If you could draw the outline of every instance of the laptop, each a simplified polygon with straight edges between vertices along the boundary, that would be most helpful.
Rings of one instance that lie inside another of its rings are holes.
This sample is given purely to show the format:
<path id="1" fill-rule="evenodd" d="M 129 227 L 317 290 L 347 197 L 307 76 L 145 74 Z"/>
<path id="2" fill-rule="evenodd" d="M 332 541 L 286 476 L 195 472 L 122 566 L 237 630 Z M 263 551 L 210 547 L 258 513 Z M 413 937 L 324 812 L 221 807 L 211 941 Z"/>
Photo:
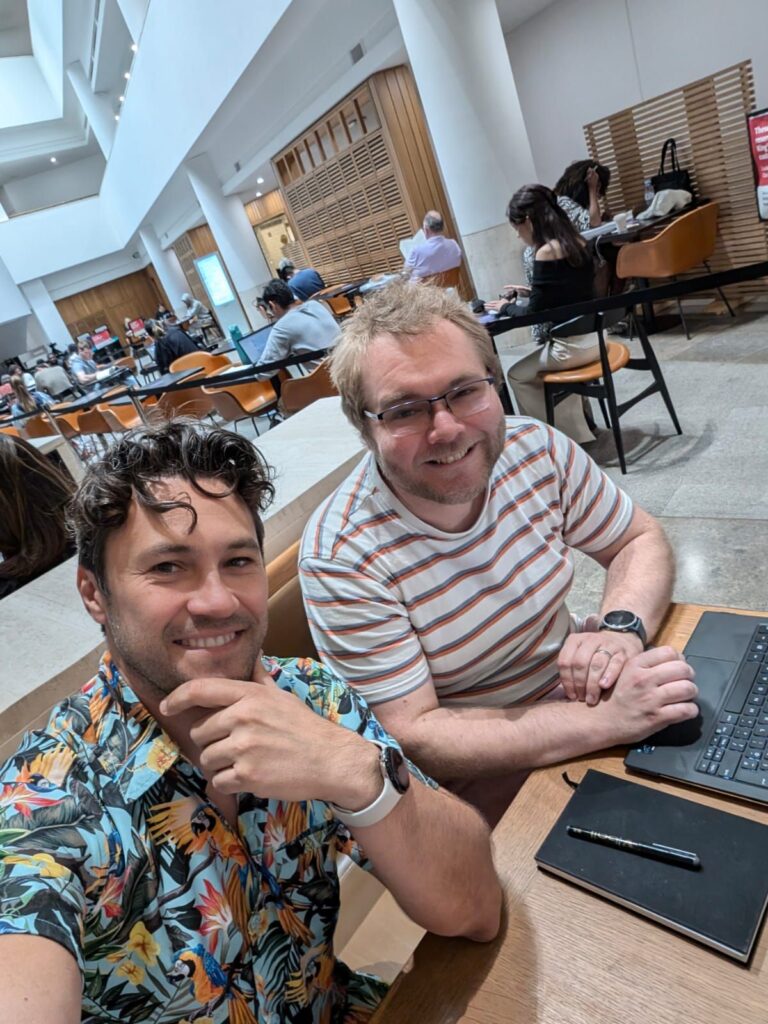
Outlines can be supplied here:
<path id="1" fill-rule="evenodd" d="M 260 361 L 273 327 L 271 323 L 233 342 L 241 361 L 245 365 L 257 365 Z"/>
<path id="2" fill-rule="evenodd" d="M 695 670 L 700 712 L 696 719 L 668 727 L 634 747 L 624 760 L 627 768 L 640 774 L 671 779 L 759 803 L 768 803 L 768 619 L 720 612 L 704 612 L 685 649 L 685 657 Z"/>

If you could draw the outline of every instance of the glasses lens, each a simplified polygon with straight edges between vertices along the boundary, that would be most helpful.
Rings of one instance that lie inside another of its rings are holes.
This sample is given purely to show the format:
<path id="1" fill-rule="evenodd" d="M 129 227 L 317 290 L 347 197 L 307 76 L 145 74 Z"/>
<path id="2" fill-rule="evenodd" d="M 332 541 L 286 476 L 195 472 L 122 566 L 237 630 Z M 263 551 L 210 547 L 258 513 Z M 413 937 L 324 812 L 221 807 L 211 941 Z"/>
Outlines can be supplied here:
<path id="1" fill-rule="evenodd" d="M 417 401 L 394 406 L 382 412 L 382 421 L 386 426 L 390 433 L 400 436 L 420 432 L 427 428 L 430 420 L 430 403 L 426 401 Z"/>
<path id="2" fill-rule="evenodd" d="M 447 393 L 446 400 L 450 411 L 459 417 L 471 415 L 488 407 L 490 392 L 490 384 L 487 379 L 470 382 Z"/>

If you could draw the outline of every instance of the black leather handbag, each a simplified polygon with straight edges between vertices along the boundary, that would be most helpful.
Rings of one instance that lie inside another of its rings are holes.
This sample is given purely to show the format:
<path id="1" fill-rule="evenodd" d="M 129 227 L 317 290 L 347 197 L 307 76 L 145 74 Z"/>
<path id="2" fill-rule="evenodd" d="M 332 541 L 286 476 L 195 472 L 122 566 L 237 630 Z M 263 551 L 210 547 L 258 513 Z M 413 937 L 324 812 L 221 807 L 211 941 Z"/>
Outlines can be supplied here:
<path id="1" fill-rule="evenodd" d="M 691 182 L 689 172 L 678 165 L 675 138 L 669 138 L 664 142 L 661 153 L 659 173 L 650 179 L 655 193 L 665 189 L 682 189 L 694 195 L 694 189 Z M 669 152 L 671 166 L 670 170 L 666 170 L 667 156 Z"/>

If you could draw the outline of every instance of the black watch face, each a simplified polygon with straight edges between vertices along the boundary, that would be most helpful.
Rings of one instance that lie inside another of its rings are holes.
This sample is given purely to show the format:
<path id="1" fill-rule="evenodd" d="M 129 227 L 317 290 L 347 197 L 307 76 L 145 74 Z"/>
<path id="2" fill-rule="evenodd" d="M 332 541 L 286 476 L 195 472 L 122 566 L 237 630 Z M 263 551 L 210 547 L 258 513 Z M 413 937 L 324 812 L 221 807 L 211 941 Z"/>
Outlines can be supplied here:
<path id="1" fill-rule="evenodd" d="M 405 760 L 400 751 L 387 745 L 385 752 L 385 763 L 388 776 L 392 784 L 399 793 L 405 793 L 410 785 L 410 774 Z"/>
<path id="2" fill-rule="evenodd" d="M 634 625 L 637 620 L 637 616 L 632 612 L 624 610 L 615 610 L 608 613 L 603 617 L 606 624 L 613 627 L 624 628 Z"/>

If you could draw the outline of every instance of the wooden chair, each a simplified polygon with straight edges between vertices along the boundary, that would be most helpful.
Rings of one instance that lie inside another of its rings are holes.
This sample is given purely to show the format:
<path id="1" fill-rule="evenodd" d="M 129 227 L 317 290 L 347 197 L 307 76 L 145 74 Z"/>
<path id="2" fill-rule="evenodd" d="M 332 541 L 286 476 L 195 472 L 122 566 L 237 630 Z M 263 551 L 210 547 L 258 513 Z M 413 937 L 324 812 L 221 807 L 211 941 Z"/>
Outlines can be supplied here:
<path id="1" fill-rule="evenodd" d="M 717 237 L 718 204 L 712 201 L 678 217 L 652 238 L 624 245 L 619 250 L 616 267 L 617 277 L 636 279 L 641 286 L 647 286 L 650 279 L 671 278 L 702 264 L 712 273 L 708 260 L 714 251 Z M 686 337 L 691 338 L 684 316 L 679 296 L 676 301 Z M 721 288 L 717 287 L 717 291 L 733 318 L 734 312 Z"/>
<path id="2" fill-rule="evenodd" d="M 99 441 L 105 450 L 108 446 L 104 436 L 114 434 L 113 428 L 97 408 L 93 408 L 79 413 L 78 428 L 79 434 L 83 438 L 97 437 Z"/>
<path id="3" fill-rule="evenodd" d="M 320 398 L 333 396 L 338 394 L 330 376 L 328 358 L 322 360 L 306 377 L 292 378 L 283 383 L 281 393 L 281 409 L 287 415 L 292 415 Z"/>
<path id="4" fill-rule="evenodd" d="M 637 324 L 644 358 L 632 359 L 626 345 L 615 341 L 605 342 L 604 329 L 624 316 L 622 309 L 609 312 L 585 315 L 553 327 L 551 332 L 554 337 L 565 338 L 595 332 L 598 337 L 600 360 L 569 370 L 545 372 L 539 376 L 544 388 L 547 423 L 555 425 L 554 411 L 557 404 L 569 395 L 574 394 L 598 400 L 607 427 L 612 430 L 622 475 L 627 473 L 620 417 L 640 401 L 657 393 L 661 394 L 677 433 L 682 433 L 661 369 L 641 323 Z M 654 382 L 627 401 L 617 404 L 612 374 L 625 367 L 652 372 Z"/>
<path id="5" fill-rule="evenodd" d="M 299 540 L 266 565 L 268 585 L 268 613 L 269 625 L 264 644 L 265 653 L 277 657 L 301 657 L 317 659 L 318 655 L 308 625 L 298 577 L 298 562 Z"/>
<path id="6" fill-rule="evenodd" d="M 443 288 L 458 287 L 460 279 L 460 266 L 446 271 L 420 278 L 415 279 L 421 284 L 428 284 Z"/>
<path id="7" fill-rule="evenodd" d="M 270 381 L 264 380 L 235 385 L 228 388 L 208 388 L 204 386 L 200 389 L 210 401 L 217 412 L 226 422 L 234 424 L 236 429 L 237 422 L 245 418 L 250 418 L 258 436 L 259 432 L 255 417 L 264 414 L 270 415 L 270 424 L 275 425 L 274 415 L 276 411 L 278 398 L 275 389 Z"/>
<path id="8" fill-rule="evenodd" d="M 57 432 L 45 416 L 39 413 L 29 417 L 28 419 L 22 422 L 19 428 L 23 437 L 30 438 L 41 438 L 51 436 L 56 436 Z"/>
<path id="9" fill-rule="evenodd" d="M 334 316 L 340 319 L 345 317 L 354 312 L 355 306 L 346 295 L 341 294 L 333 297 L 322 297 L 322 299 L 329 307 Z"/>
<path id="10" fill-rule="evenodd" d="M 188 353 L 175 359 L 170 365 L 169 371 L 174 373 L 185 369 L 198 368 L 209 374 L 216 370 L 229 367 L 233 365 L 226 355 L 213 355 L 201 351 L 196 353 Z"/>
<path id="11" fill-rule="evenodd" d="M 112 428 L 113 432 L 117 433 L 143 426 L 145 422 L 132 404 L 121 405 L 106 403 L 102 403 L 95 406 Z M 139 403 L 149 414 L 157 404 L 157 397 L 150 396 Z"/>

